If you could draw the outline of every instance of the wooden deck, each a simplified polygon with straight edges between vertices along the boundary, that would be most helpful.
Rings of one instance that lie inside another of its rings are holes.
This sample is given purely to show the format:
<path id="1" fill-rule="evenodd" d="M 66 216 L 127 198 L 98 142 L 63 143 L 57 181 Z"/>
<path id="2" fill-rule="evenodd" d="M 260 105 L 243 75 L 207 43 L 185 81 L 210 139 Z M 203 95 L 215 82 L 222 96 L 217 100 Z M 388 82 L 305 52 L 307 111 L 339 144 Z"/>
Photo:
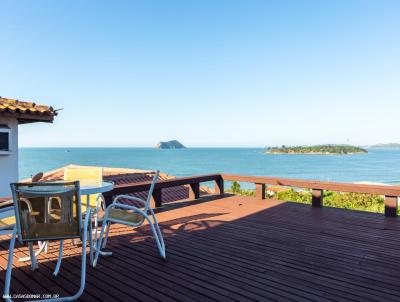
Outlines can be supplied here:
<path id="1" fill-rule="evenodd" d="M 206 199 L 165 205 L 161 212 L 157 214 L 166 237 L 167 259 L 164 263 L 158 256 L 154 243 L 149 236 L 148 225 L 137 229 L 115 225 L 111 228 L 111 235 L 108 247 L 115 252 L 111 258 L 101 258 L 97 268 L 88 268 L 86 288 L 81 301 L 308 301 L 400 301 L 400 218 L 386 218 L 383 215 L 329 208 L 313 208 L 308 205 L 266 200 L 258 200 L 248 197 L 231 196 L 226 198 Z M 70 294 L 78 289 L 79 280 L 80 250 L 68 243 L 59 277 L 52 279 L 51 272 L 55 265 L 57 246 L 52 244 L 48 254 L 39 257 L 40 267 L 38 272 L 31 272 L 28 264 L 14 261 L 12 288 L 13 293 L 49 293 Z M 0 282 L 4 283 L 8 243 L 7 237 L 0 241 Z M 19 248 L 15 256 L 27 255 L 27 248 Z"/>

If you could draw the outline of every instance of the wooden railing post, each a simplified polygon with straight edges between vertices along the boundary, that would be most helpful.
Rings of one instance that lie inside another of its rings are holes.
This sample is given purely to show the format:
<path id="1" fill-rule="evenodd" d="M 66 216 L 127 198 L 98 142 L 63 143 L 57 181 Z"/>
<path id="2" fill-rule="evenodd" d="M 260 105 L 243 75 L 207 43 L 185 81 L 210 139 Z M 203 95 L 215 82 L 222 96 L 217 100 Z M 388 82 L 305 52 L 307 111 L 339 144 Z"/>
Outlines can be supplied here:
<path id="1" fill-rule="evenodd" d="M 358 184 L 333 182 L 310 180 L 304 180 L 270 177 L 250 176 L 223 174 L 211 174 L 209 175 L 204 175 L 178 178 L 174 179 L 161 180 L 157 182 L 155 191 L 153 192 L 152 207 L 158 207 L 162 206 L 162 189 L 180 186 L 186 186 L 190 188 L 189 194 L 190 198 L 199 198 L 200 192 L 200 183 L 214 181 L 215 183 L 215 194 L 224 195 L 224 181 L 234 181 L 252 183 L 256 184 L 256 197 L 261 199 L 266 198 L 265 193 L 267 189 L 265 184 L 278 185 L 284 187 L 292 187 L 312 190 L 312 207 L 323 207 L 323 194 L 324 190 L 339 192 L 349 192 L 385 196 L 385 215 L 389 217 L 396 217 L 398 207 L 397 200 L 400 195 L 400 186 L 393 186 Z M 152 182 L 141 182 L 139 183 L 126 183 L 116 185 L 112 191 L 103 193 L 106 199 L 106 204 L 109 205 L 112 201 L 112 197 L 118 195 L 149 191 Z"/>
<path id="2" fill-rule="evenodd" d="M 189 199 L 193 200 L 195 199 L 199 199 L 200 197 L 200 185 L 199 183 L 189 184 Z"/>
<path id="3" fill-rule="evenodd" d="M 220 178 L 216 180 L 215 181 L 215 188 L 214 190 L 215 194 L 219 195 L 223 195 L 224 193 L 224 181 L 221 176 L 221 178 Z"/>
<path id="4" fill-rule="evenodd" d="M 312 206 L 315 207 L 322 207 L 323 205 L 323 190 L 312 189 Z"/>
<path id="5" fill-rule="evenodd" d="M 154 207 L 161 207 L 162 205 L 162 190 L 160 189 L 154 189 L 153 193 L 152 194 L 152 198 L 154 203 Z M 153 208 L 153 205 L 152 206 Z"/>
<path id="6" fill-rule="evenodd" d="M 398 202 L 398 197 L 394 196 L 385 196 L 385 216 L 390 217 L 395 217 L 397 216 Z"/>
<path id="7" fill-rule="evenodd" d="M 260 200 L 264 200 L 266 197 L 266 185 L 261 183 L 257 183 L 255 184 L 256 188 L 255 191 L 255 195 L 256 199 Z"/>

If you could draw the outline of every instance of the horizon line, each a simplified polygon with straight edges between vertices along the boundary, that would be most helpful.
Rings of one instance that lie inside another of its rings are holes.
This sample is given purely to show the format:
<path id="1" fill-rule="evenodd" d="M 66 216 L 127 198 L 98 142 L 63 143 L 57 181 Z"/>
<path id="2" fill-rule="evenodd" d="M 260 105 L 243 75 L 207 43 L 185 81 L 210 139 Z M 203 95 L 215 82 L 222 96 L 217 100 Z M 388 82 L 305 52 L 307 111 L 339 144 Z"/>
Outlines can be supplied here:
<path id="1" fill-rule="evenodd" d="M 271 147 L 280 147 L 284 145 L 266 145 L 264 146 L 185 146 L 185 148 L 167 149 L 156 148 L 155 146 L 19 146 L 18 149 L 22 149 L 26 148 L 37 149 L 50 148 L 67 149 L 96 148 L 147 148 L 165 150 L 177 150 L 181 149 L 206 148 L 246 148 L 265 149 Z M 314 146 L 331 145 L 335 145 L 339 146 L 344 145 L 360 147 L 366 147 L 364 148 L 381 145 L 400 144 L 400 143 L 376 143 L 374 144 L 357 144 L 353 145 L 349 144 L 297 144 L 295 145 L 283 144 L 287 147 L 307 147 Z"/>

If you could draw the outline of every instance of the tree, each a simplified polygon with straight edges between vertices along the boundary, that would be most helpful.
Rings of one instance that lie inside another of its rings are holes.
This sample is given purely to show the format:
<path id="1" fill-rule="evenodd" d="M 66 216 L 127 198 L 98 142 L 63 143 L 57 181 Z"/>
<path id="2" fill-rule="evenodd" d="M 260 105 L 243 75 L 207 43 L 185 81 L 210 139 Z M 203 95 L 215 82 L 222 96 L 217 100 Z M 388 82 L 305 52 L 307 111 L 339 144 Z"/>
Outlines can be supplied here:
<path id="1" fill-rule="evenodd" d="M 241 191 L 241 187 L 239 183 L 237 181 L 233 181 L 231 185 L 231 191 L 234 193 L 239 193 Z"/>

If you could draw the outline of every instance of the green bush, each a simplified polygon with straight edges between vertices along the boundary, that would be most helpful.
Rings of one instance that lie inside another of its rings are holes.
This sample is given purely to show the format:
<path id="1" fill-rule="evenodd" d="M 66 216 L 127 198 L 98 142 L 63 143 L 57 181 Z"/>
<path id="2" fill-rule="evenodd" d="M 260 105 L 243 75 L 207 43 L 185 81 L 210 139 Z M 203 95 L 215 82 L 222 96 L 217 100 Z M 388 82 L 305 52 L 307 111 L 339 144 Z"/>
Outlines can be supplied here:
<path id="1" fill-rule="evenodd" d="M 361 210 L 365 211 L 383 213 L 384 209 L 384 197 L 382 196 L 358 193 L 345 193 L 330 191 L 324 191 L 323 198 L 323 202 L 324 206 L 357 210 Z M 285 191 L 279 192 L 272 197 L 280 200 L 297 202 L 304 203 L 311 203 L 312 196 L 309 190 L 299 192 L 292 189 Z"/>
<path id="2" fill-rule="evenodd" d="M 302 203 L 311 203 L 311 193 L 307 191 L 298 192 L 293 189 L 288 189 L 288 190 L 275 193 L 272 197 L 271 195 L 270 198 L 272 198 L 285 201 L 292 201 Z"/>
<path id="3" fill-rule="evenodd" d="M 324 200 L 323 198 L 324 205 L 334 207 L 350 209 L 359 210 L 382 213 L 384 212 L 384 196 L 366 194 L 356 193 L 343 193 L 328 191 L 324 192 L 324 193 Z"/>
<path id="4" fill-rule="evenodd" d="M 382 213 L 384 212 L 384 196 L 356 193 L 343 193 L 331 191 L 324 191 L 323 200 L 324 206 L 357 210 Z M 293 189 L 289 189 L 284 191 L 278 192 L 271 196 L 267 196 L 267 198 L 271 198 L 286 201 L 296 202 L 310 205 L 312 197 L 310 190 L 297 191 Z M 248 196 L 254 196 L 255 192 L 252 190 L 244 190 L 240 188 L 240 184 L 236 182 L 233 182 L 230 189 L 226 191 L 236 194 Z"/>

